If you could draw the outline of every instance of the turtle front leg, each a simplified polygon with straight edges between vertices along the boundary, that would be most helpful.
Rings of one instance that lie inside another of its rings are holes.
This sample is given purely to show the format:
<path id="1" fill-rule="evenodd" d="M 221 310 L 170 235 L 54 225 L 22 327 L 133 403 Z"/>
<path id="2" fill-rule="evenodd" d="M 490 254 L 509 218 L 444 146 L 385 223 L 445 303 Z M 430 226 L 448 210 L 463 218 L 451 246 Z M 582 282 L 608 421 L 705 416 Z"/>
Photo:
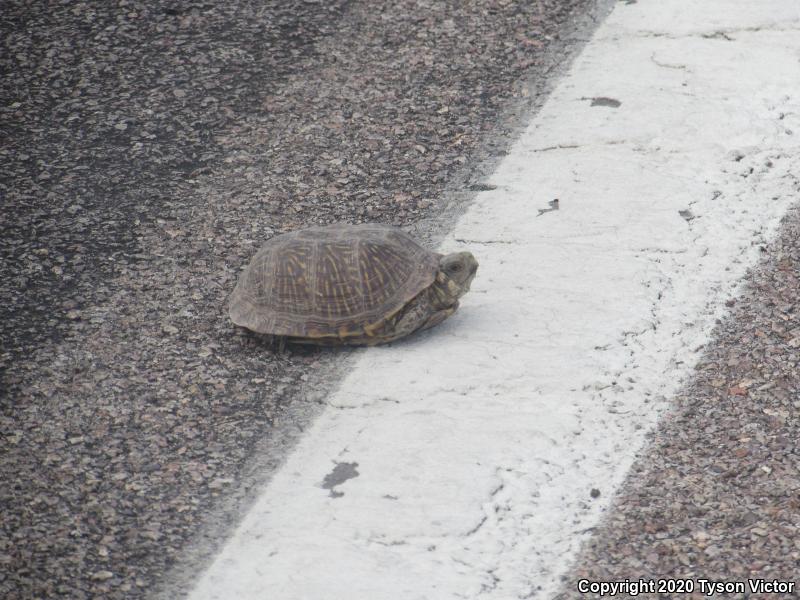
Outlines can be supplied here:
<path id="1" fill-rule="evenodd" d="M 390 335 L 390 340 L 396 340 L 417 331 L 428 329 L 440 323 L 455 312 L 458 306 L 457 302 L 453 305 L 447 308 L 438 310 L 434 308 L 428 295 L 423 293 L 413 300 L 411 302 L 394 324 L 393 331 Z"/>
<path id="2" fill-rule="evenodd" d="M 427 320 L 418 330 L 421 331 L 428 329 L 435 326 L 439 324 L 454 313 L 458 306 L 458 302 L 455 305 L 449 308 L 441 310 L 432 314 Z"/>

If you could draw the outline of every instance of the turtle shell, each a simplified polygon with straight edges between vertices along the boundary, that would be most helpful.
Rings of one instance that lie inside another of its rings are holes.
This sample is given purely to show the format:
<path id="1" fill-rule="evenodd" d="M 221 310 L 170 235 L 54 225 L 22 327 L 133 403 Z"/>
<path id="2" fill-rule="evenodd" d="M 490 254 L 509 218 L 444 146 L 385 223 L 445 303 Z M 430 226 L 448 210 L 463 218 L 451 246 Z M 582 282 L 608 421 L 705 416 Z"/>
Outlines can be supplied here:
<path id="1" fill-rule="evenodd" d="M 260 333 L 282 336 L 313 339 L 373 336 L 376 328 L 434 282 L 441 256 L 422 247 L 403 231 L 385 225 L 347 225 L 339 224 L 302 230 L 278 236 L 268 241 L 253 258 L 241 275 L 231 297 L 229 316 L 235 324 Z"/>

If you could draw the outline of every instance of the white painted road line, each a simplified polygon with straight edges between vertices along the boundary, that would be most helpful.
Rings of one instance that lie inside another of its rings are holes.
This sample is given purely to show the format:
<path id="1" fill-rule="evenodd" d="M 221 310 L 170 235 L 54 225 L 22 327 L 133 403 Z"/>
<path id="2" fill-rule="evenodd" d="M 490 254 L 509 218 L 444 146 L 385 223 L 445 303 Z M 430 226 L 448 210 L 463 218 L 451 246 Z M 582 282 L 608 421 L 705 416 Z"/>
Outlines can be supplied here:
<path id="1" fill-rule="evenodd" d="M 492 177 L 493 190 L 480 194 L 444 246 L 471 249 L 482 263 L 472 290 L 455 316 L 435 330 L 392 347 L 366 350 L 324 412 L 259 498 L 193 592 L 192 599 L 357 599 L 546 598 L 557 589 L 559 578 L 623 478 L 644 435 L 688 373 L 724 303 L 793 198 L 787 173 L 798 168 L 798 145 L 783 117 L 800 111 L 800 6 L 795 0 L 735 1 L 642 0 L 617 6 Z M 561 208 L 536 216 L 556 196 Z"/>

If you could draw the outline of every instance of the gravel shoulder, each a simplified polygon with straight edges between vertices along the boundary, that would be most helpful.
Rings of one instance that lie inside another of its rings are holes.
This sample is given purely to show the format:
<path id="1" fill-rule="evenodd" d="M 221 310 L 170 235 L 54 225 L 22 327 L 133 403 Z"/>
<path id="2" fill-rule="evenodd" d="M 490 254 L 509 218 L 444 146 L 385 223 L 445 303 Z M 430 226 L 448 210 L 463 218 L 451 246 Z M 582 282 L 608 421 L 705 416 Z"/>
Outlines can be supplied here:
<path id="1" fill-rule="evenodd" d="M 0 370 L 0 475 L 0 593 L 7 598 L 137 598 L 154 594 L 165 574 L 214 522 L 224 528 L 263 477 L 261 467 L 273 466 L 333 385 L 348 353 L 301 350 L 281 355 L 229 326 L 223 307 L 240 268 L 266 237 L 310 224 L 370 220 L 413 227 L 430 240 L 480 185 L 482 176 L 513 139 L 521 115 L 541 98 L 528 92 L 531 78 L 545 94 L 549 76 L 570 57 L 585 23 L 603 12 L 592 2 L 360 2 L 241 2 L 180 7 L 172 3 L 123 1 L 113 4 L 7 2 L 2 13 L 0 191 L 4 200 L 0 222 Z M 266 448 L 272 451 L 256 465 L 252 457 Z"/>
<path id="2" fill-rule="evenodd" d="M 577 592 L 578 580 L 601 581 L 691 579 L 695 592 L 678 597 L 704 598 L 699 581 L 742 582 L 757 578 L 795 583 L 793 598 L 797 596 L 799 550 L 797 514 L 800 509 L 800 477 L 797 440 L 800 435 L 800 378 L 798 371 L 800 332 L 797 292 L 800 285 L 800 211 L 796 206 L 784 219 L 779 239 L 763 249 L 764 260 L 746 276 L 740 297 L 729 302 L 730 312 L 718 325 L 691 380 L 653 434 L 653 440 L 634 465 L 622 490 L 566 579 L 559 599 L 595 597 Z M 788 597 L 768 594 L 753 597 Z M 724 597 L 744 597 L 740 593 Z"/>

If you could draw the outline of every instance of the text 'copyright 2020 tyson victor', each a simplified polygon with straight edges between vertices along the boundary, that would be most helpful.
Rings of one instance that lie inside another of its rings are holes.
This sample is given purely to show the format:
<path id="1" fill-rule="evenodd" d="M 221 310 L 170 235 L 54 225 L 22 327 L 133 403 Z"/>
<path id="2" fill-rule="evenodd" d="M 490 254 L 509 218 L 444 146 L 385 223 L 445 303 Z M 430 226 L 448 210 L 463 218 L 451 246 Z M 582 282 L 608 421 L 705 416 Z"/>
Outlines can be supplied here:
<path id="1" fill-rule="evenodd" d="M 612 597 L 620 595 L 624 595 L 636 597 L 640 594 L 690 594 L 694 592 L 700 592 L 707 596 L 741 594 L 794 594 L 797 588 L 795 581 L 753 578 L 742 581 L 715 580 L 704 578 L 674 578 L 654 579 L 640 578 L 615 581 L 595 581 L 587 579 L 580 579 L 577 583 L 577 588 L 579 592 L 601 597 Z"/>

